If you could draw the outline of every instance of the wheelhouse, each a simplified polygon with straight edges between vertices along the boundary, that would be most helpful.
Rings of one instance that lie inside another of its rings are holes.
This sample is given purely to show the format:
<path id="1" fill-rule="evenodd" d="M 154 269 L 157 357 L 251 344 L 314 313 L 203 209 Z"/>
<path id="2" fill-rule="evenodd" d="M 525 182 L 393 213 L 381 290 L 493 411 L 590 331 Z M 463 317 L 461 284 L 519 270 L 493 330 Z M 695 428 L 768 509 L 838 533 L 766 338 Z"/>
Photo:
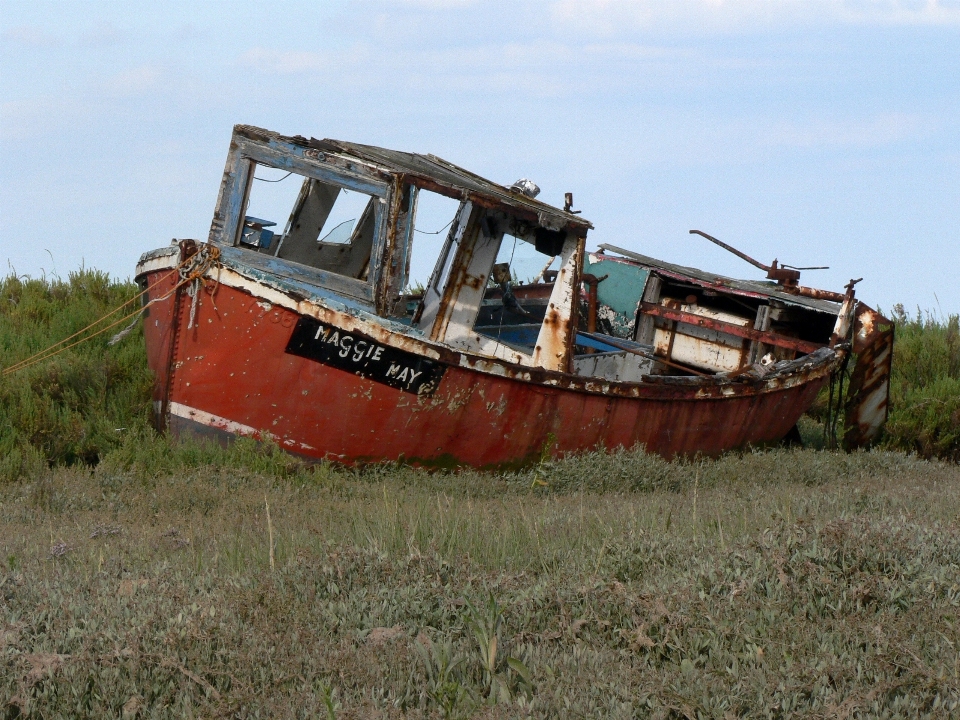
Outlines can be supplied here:
<path id="1" fill-rule="evenodd" d="M 249 126 L 235 127 L 209 239 L 247 265 L 322 288 L 357 311 L 407 326 L 412 333 L 452 348 L 531 367 L 568 371 L 573 356 L 578 293 L 586 235 L 592 224 L 574 214 L 537 201 L 523 190 L 496 185 L 435 156 L 405 153 L 338 141 L 287 137 Z M 411 258 L 418 242 L 415 232 L 418 210 L 431 195 L 455 200 L 433 271 L 423 287 L 411 287 Z M 553 282 L 525 292 L 524 302 L 518 302 L 513 288 L 529 274 L 529 258 L 538 258 Z M 527 271 L 519 267 L 519 258 L 528 260 Z"/>

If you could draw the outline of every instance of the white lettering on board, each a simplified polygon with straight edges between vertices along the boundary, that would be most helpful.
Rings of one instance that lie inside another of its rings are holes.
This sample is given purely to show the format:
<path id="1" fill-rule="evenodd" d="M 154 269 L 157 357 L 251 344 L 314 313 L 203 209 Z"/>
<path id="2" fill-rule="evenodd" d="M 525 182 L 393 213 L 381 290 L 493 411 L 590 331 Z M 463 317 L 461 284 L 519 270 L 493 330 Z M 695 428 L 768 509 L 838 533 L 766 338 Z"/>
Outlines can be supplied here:
<path id="1" fill-rule="evenodd" d="M 352 363 L 359 363 L 365 366 L 369 361 L 380 362 L 386 347 L 365 339 L 358 339 L 338 329 L 318 324 L 314 337 L 316 341 L 337 348 L 336 355 Z M 385 373 L 385 378 L 400 382 L 409 388 L 424 373 L 399 362 L 389 361 L 389 366 Z"/>
<path id="2" fill-rule="evenodd" d="M 354 345 L 354 352 L 352 358 L 351 358 L 353 362 L 358 362 L 363 359 L 366 342 L 362 340 L 358 340 Z"/>

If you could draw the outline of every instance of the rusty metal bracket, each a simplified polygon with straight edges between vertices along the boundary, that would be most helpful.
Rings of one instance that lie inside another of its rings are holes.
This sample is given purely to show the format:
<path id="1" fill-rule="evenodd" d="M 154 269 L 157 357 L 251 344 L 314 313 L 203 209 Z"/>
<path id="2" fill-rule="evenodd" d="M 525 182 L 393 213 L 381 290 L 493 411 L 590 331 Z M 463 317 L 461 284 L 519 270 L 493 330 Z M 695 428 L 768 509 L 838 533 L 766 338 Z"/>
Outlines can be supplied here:
<path id="1" fill-rule="evenodd" d="M 609 275 L 605 275 L 598 277 L 589 273 L 585 273 L 581 275 L 581 280 L 588 290 L 588 309 L 587 328 L 588 332 L 593 333 L 597 331 L 598 293 L 598 287 L 599 283 L 607 279 Z"/>
<path id="2" fill-rule="evenodd" d="M 765 272 L 768 279 L 774 280 L 788 291 L 793 293 L 804 294 L 799 288 L 800 270 L 830 269 L 825 266 L 797 267 L 786 265 L 778 265 L 778 260 L 774 259 L 769 266 L 765 265 L 735 248 L 704 232 L 693 229 L 689 233 L 699 235 L 732 253 Z"/>

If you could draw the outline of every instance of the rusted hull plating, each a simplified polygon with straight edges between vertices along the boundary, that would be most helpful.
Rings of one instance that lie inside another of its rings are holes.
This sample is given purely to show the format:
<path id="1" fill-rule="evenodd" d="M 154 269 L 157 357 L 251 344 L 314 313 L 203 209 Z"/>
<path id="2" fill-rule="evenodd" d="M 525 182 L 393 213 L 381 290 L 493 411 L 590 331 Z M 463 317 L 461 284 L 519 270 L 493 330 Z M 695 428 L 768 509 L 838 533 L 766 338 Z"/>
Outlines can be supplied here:
<path id="1" fill-rule="evenodd" d="M 894 342 L 894 326 L 892 322 L 861 302 L 857 311 L 853 348 L 857 358 L 850 380 L 850 385 L 845 404 L 844 447 L 853 448 L 866 446 L 878 438 L 887 418 Z"/>
<path id="2" fill-rule="evenodd" d="M 222 437 L 241 435 L 272 438 L 289 451 L 314 459 L 330 459 L 348 463 L 400 459 L 424 465 L 510 466 L 538 458 L 545 451 L 555 456 L 598 448 L 632 447 L 639 444 L 664 456 L 720 453 L 728 449 L 776 441 L 785 436 L 812 402 L 836 365 L 835 356 L 773 381 L 723 382 L 718 379 L 664 378 L 647 383 L 599 383 L 595 379 L 510 365 L 450 352 L 435 359 L 431 366 L 436 382 L 418 395 L 392 378 L 363 377 L 310 356 L 310 350 L 291 351 L 293 334 L 310 324 L 308 341 L 316 328 L 317 342 L 334 338 L 334 350 L 347 344 L 342 338 L 350 336 L 354 352 L 363 335 L 346 323 L 338 329 L 334 312 L 324 308 L 317 319 L 276 303 L 276 295 L 223 284 L 200 290 L 200 300 L 194 310 L 186 293 L 150 307 L 145 327 L 150 366 L 156 375 L 154 398 L 159 420 L 175 433 L 190 432 Z M 146 271 L 140 279 L 151 285 L 150 297 L 158 297 L 174 282 L 163 269 Z M 382 335 L 362 346 L 368 354 L 378 342 L 389 350 L 390 339 Z"/>

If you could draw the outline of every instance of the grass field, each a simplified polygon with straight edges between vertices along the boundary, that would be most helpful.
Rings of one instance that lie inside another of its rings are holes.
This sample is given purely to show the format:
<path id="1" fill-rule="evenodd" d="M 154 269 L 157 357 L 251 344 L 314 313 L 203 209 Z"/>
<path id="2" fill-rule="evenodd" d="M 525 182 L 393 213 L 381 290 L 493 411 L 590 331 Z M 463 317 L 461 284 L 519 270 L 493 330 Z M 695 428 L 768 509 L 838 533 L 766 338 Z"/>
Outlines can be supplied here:
<path id="1" fill-rule="evenodd" d="M 956 318 L 907 317 L 900 309 L 890 431 L 877 450 L 855 453 L 776 449 L 672 464 L 636 451 L 550 461 L 513 474 L 428 473 L 405 467 L 306 467 L 272 447 L 242 441 L 229 448 L 171 444 L 147 426 L 150 382 L 138 333 L 109 348 L 103 337 L 0 382 L 0 718 L 297 717 L 954 717 L 960 714 L 960 472 L 957 464 L 960 352 Z M 57 283 L 8 278 L 0 284 L 0 365 L 5 366 L 73 332 L 136 292 L 93 271 Z M 806 437 L 818 434 L 813 418 L 803 425 Z"/>
<path id="2" fill-rule="evenodd" d="M 109 459 L 94 470 L 66 467 L 35 481 L 0 485 L 0 522 L 4 548 L 2 674 L 8 717 L 367 717 L 373 715 L 512 717 L 788 717 L 947 717 L 960 712 L 960 467 L 882 452 L 850 454 L 779 450 L 690 464 L 672 464 L 638 453 L 583 456 L 512 475 L 430 474 L 406 468 L 305 469 L 246 445 L 234 450 L 198 449 L 190 463 L 156 472 Z M 248 469 L 255 454 L 261 470 Z"/>

